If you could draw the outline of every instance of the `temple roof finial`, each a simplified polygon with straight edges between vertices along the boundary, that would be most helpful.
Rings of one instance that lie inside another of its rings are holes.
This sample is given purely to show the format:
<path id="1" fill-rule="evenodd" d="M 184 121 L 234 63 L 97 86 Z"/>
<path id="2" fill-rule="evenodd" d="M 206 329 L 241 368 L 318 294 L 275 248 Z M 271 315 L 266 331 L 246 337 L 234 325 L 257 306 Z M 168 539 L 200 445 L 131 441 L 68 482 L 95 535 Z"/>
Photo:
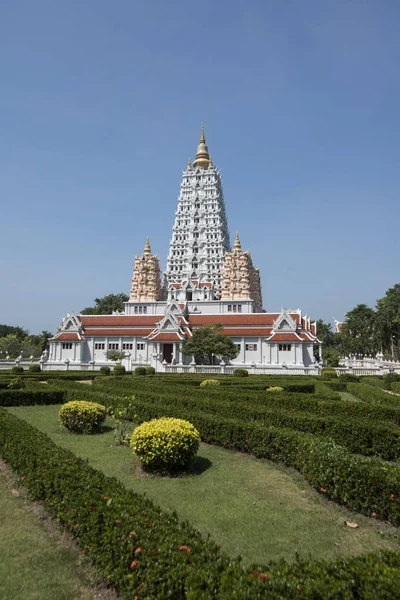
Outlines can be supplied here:
<path id="1" fill-rule="evenodd" d="M 144 254 L 149 255 L 151 254 L 151 250 L 150 246 L 149 239 L 150 238 L 146 237 L 146 240 L 144 248 Z"/>
<path id="2" fill-rule="evenodd" d="M 202 129 L 200 138 L 200 142 L 197 148 L 197 151 L 195 159 L 193 162 L 193 167 L 195 168 L 199 167 L 203 169 L 208 169 L 210 164 L 210 157 L 208 151 L 208 146 L 207 148 L 204 132 L 204 125 L 202 125 Z"/>
<path id="3" fill-rule="evenodd" d="M 243 249 L 241 247 L 241 244 L 239 238 L 238 231 L 236 231 L 236 235 L 234 243 L 233 249 L 239 250 Z"/>
<path id="4" fill-rule="evenodd" d="M 204 143 L 204 144 L 206 143 L 205 139 L 204 130 L 204 124 L 202 124 L 202 129 L 200 139 L 200 143 Z"/>
<path id="5" fill-rule="evenodd" d="M 187 170 L 191 170 L 192 169 L 191 164 L 190 158 L 189 156 L 187 166 Z"/>

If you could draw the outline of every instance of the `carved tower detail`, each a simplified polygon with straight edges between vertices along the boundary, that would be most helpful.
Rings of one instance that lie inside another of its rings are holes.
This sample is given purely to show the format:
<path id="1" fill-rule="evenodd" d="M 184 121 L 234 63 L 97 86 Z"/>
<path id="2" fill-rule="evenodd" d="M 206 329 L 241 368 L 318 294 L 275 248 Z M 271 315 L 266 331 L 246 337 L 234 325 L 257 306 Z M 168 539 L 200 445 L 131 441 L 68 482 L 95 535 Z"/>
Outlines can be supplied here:
<path id="1" fill-rule="evenodd" d="M 189 159 L 187 167 L 183 174 L 173 230 L 164 278 L 166 287 L 192 281 L 197 281 L 200 288 L 205 289 L 206 282 L 213 292 L 203 299 L 220 298 L 222 271 L 224 256 L 230 247 L 229 235 L 226 216 L 220 172 L 213 164 L 207 148 L 203 127 L 195 159 L 192 166 Z"/>
<path id="2" fill-rule="evenodd" d="M 262 296 L 259 270 L 254 268 L 251 257 L 250 252 L 242 250 L 238 234 L 237 232 L 232 251 L 225 254 L 224 268 L 223 271 L 221 300 L 254 300 L 256 310 L 262 310 Z"/>
<path id="3" fill-rule="evenodd" d="M 134 268 L 129 302 L 153 302 L 161 299 L 160 270 L 159 261 L 158 257 L 152 254 L 148 238 L 146 240 L 143 255 L 135 257 Z"/>

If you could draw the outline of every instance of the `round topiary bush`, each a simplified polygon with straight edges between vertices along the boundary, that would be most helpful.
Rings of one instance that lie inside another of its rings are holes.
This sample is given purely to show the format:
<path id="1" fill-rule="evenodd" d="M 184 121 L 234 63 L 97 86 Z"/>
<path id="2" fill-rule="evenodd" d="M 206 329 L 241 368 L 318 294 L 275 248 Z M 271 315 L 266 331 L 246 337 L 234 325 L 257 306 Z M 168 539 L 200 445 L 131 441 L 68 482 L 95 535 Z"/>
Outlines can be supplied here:
<path id="1" fill-rule="evenodd" d="M 22 366 L 13 366 L 11 369 L 11 373 L 16 374 L 20 374 L 24 372 L 24 370 Z"/>
<path id="2" fill-rule="evenodd" d="M 113 374 L 117 376 L 124 375 L 126 374 L 126 371 L 125 366 L 118 364 L 116 364 L 113 369 Z"/>
<path id="3" fill-rule="evenodd" d="M 324 379 L 337 379 L 337 374 L 335 370 L 333 369 L 331 370 L 325 370 L 327 371 L 322 370 L 321 377 Z"/>
<path id="4" fill-rule="evenodd" d="M 97 430 L 104 421 L 106 417 L 106 408 L 98 403 L 78 400 L 76 401 L 71 401 L 65 404 L 60 408 L 59 415 L 60 423 L 73 433 L 92 433 Z"/>
<path id="5" fill-rule="evenodd" d="M 106 376 L 109 376 L 111 372 L 111 371 L 110 367 L 106 366 L 101 366 L 99 370 L 99 372 Z"/>
<path id="6" fill-rule="evenodd" d="M 131 447 L 134 452 L 140 459 L 143 467 L 148 470 L 165 471 L 174 471 L 186 468 L 195 455 L 199 447 L 200 435 L 194 426 L 187 421 L 180 419 L 163 417 L 163 418 L 145 422 L 138 426 L 134 432 L 131 439 Z"/>
<path id="7" fill-rule="evenodd" d="M 279 386 L 271 386 L 265 390 L 268 392 L 283 392 L 284 390 L 285 389 Z"/>
<path id="8" fill-rule="evenodd" d="M 155 368 L 150 366 L 146 366 L 145 368 L 146 372 L 146 375 L 151 376 L 155 374 L 156 372 Z"/>
<path id="9" fill-rule="evenodd" d="M 134 371 L 134 374 L 138 376 L 146 376 L 146 367 L 136 367 Z"/>
<path id="10" fill-rule="evenodd" d="M 221 385 L 219 380 L 211 379 L 207 379 L 205 380 L 204 380 L 200 383 L 200 387 L 215 386 Z"/>
<path id="11" fill-rule="evenodd" d="M 238 377 L 247 377 L 249 374 L 247 369 L 241 368 L 235 368 L 233 372 L 233 376 Z"/>
<path id="12" fill-rule="evenodd" d="M 30 365 L 28 371 L 34 373 L 41 372 L 41 369 L 40 364 L 35 363 Z"/>

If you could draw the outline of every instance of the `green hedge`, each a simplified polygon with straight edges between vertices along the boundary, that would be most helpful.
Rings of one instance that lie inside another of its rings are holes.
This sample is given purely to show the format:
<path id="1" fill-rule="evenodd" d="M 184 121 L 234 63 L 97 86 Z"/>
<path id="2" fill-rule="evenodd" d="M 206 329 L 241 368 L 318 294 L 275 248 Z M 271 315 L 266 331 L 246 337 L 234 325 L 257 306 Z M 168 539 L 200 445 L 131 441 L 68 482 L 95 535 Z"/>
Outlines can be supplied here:
<path id="1" fill-rule="evenodd" d="M 271 409 L 267 398 L 264 406 L 249 403 L 245 404 L 213 398 L 196 399 L 195 404 L 191 398 L 183 398 L 175 396 L 147 396 L 139 393 L 135 394 L 134 406 L 139 401 L 156 406 L 158 411 L 162 413 L 163 408 L 172 410 L 174 414 L 169 416 L 180 416 L 180 410 L 192 410 L 198 413 L 204 412 L 218 416 L 235 418 L 245 423 L 255 422 L 270 426 L 288 428 L 331 438 L 337 443 L 344 446 L 352 452 L 367 455 L 377 456 L 390 461 L 400 458 L 400 449 L 399 428 L 393 425 L 377 423 L 368 418 L 363 420 L 350 419 L 348 415 L 330 417 L 292 411 L 285 411 L 279 408 L 279 403 L 275 403 L 275 407 Z M 118 403 L 124 403 L 124 400 L 117 400 Z"/>
<path id="2" fill-rule="evenodd" d="M 0 406 L 20 406 L 41 405 L 62 404 L 65 400 L 65 391 L 41 391 L 19 390 L 9 390 L 7 391 L 0 391 Z"/>
<path id="3" fill-rule="evenodd" d="M 128 490 L 114 478 L 109 478 L 89 466 L 86 461 L 55 445 L 47 436 L 3 410 L 0 410 L 0 453 L 19 475 L 34 499 L 44 502 L 49 512 L 76 537 L 78 545 L 90 558 L 108 583 L 116 588 L 121 598 L 134 598 L 190 600 L 245 600 L 279 598 L 319 599 L 358 598 L 396 598 L 400 587 L 400 553 L 389 551 L 334 561 L 300 561 L 292 565 L 282 561 L 265 566 L 255 565 L 245 571 L 239 562 L 223 555 L 212 541 L 203 539 L 187 522 L 179 523 L 175 514 L 164 513 L 148 499 Z"/>
<path id="4" fill-rule="evenodd" d="M 396 465 L 392 465 L 379 459 L 352 454 L 345 448 L 326 438 L 318 438 L 310 434 L 283 428 L 268 427 L 261 423 L 244 422 L 237 419 L 220 417 L 214 414 L 208 414 L 194 409 L 142 402 L 135 399 L 134 411 L 143 421 L 164 416 L 183 418 L 190 421 L 199 431 L 203 441 L 242 451 L 250 452 L 256 456 L 280 462 L 298 469 L 317 490 L 322 491 L 330 499 L 343 504 L 352 509 L 368 515 L 375 513 L 379 518 L 386 519 L 396 525 L 400 524 L 400 471 Z"/>
<path id="5" fill-rule="evenodd" d="M 351 384 L 350 382 L 347 386 L 348 391 L 361 400 L 369 402 L 375 402 L 386 405 L 391 406 L 396 406 L 400 408 L 400 399 L 376 387 L 360 383 L 361 384 Z"/>

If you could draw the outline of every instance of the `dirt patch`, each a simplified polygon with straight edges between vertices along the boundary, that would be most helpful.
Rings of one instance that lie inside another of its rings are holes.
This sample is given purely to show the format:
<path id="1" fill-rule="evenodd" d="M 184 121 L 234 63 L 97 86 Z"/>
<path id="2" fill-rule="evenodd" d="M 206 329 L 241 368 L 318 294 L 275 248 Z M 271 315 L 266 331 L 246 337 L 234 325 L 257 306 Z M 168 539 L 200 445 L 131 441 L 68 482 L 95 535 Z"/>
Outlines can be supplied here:
<path id="1" fill-rule="evenodd" d="M 75 383 L 87 384 L 85 385 L 91 385 L 93 384 L 93 380 L 80 380 Z"/>

